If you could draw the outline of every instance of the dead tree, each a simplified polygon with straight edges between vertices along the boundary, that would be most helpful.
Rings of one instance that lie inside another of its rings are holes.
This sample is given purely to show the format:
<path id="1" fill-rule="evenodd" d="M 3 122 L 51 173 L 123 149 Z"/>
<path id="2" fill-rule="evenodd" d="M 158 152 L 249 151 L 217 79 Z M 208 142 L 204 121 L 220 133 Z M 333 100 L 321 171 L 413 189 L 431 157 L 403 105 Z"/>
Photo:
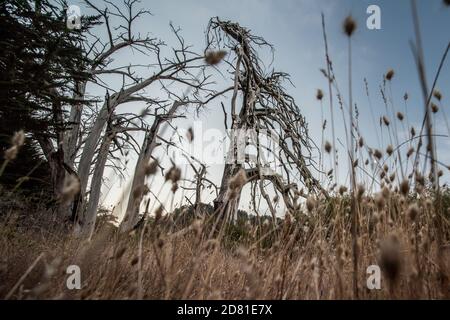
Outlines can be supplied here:
<path id="1" fill-rule="evenodd" d="M 218 97 L 231 90 L 231 86 L 222 91 L 218 91 L 208 88 L 208 72 L 204 69 L 218 64 L 223 57 L 222 53 L 218 53 L 205 50 L 205 54 L 200 57 L 204 64 L 189 66 L 182 71 L 191 77 L 193 77 L 192 70 L 197 70 L 199 74 L 189 80 L 173 79 L 176 81 L 180 81 L 187 85 L 187 89 L 181 97 L 175 97 L 175 100 L 168 109 L 165 109 L 163 114 L 157 115 L 150 129 L 146 133 L 134 172 L 133 179 L 127 204 L 127 208 L 121 226 L 121 231 L 127 231 L 132 229 L 139 219 L 139 210 L 143 197 L 143 193 L 145 182 L 145 167 L 148 165 L 154 150 L 157 145 L 158 134 L 162 125 L 176 117 L 179 108 L 185 106 L 190 106 L 197 109 L 206 105 Z M 184 42 L 180 36 L 176 33 L 184 51 Z M 179 62 L 173 61 L 172 63 L 176 64 Z M 211 56 L 215 56 L 212 60 Z"/>
<path id="2" fill-rule="evenodd" d="M 235 54 L 228 56 L 228 62 L 233 75 L 234 87 L 230 103 L 231 125 L 232 134 L 238 130 L 252 130 L 258 132 L 267 131 L 270 136 L 278 141 L 279 147 L 273 157 L 278 160 L 278 165 L 283 173 L 271 174 L 265 174 L 261 151 L 263 147 L 256 137 L 257 154 L 252 163 L 247 159 L 243 162 L 236 161 L 236 156 L 238 145 L 232 143 L 229 153 L 228 161 L 225 165 L 219 194 L 214 203 L 215 209 L 224 211 L 228 216 L 233 216 L 239 206 L 240 192 L 230 200 L 230 181 L 241 169 L 245 170 L 247 181 L 253 184 L 252 190 L 258 188 L 260 193 L 264 198 L 275 219 L 275 210 L 267 193 L 264 181 L 270 181 L 276 191 L 281 193 L 287 210 L 294 210 L 297 205 L 296 200 L 298 196 L 298 182 L 302 182 L 309 191 L 317 191 L 322 189 L 311 173 L 310 168 L 314 166 L 312 151 L 315 147 L 308 135 L 307 124 L 294 100 L 284 89 L 283 82 L 290 79 L 286 73 L 272 71 L 267 73 L 263 68 L 263 64 L 258 55 L 257 48 L 273 48 L 263 38 L 251 34 L 249 30 L 229 21 L 222 21 L 218 18 L 212 18 L 209 23 L 207 37 L 209 42 L 221 49 L 229 50 Z M 244 145 L 248 146 L 248 141 L 243 141 Z"/>
<path id="3" fill-rule="evenodd" d="M 150 13 L 146 10 L 135 10 L 136 1 L 124 1 L 124 8 L 120 8 L 116 5 L 106 2 L 104 9 L 86 0 L 87 6 L 94 10 L 103 20 L 106 31 L 108 41 L 104 43 L 101 36 L 92 33 L 90 39 L 84 44 L 86 52 L 92 62 L 88 71 L 93 77 L 93 82 L 112 91 L 114 90 L 102 79 L 104 75 L 108 76 L 115 75 L 123 77 L 123 83 L 135 84 L 140 80 L 134 76 L 134 65 L 126 65 L 122 67 L 110 67 L 114 55 L 123 50 L 135 50 L 147 54 L 158 51 L 161 43 L 158 39 L 147 36 L 134 36 L 133 27 L 137 19 Z M 121 95 L 117 90 L 109 98 L 97 114 L 92 127 L 87 134 L 81 130 L 83 115 L 91 117 L 90 110 L 86 110 L 77 105 L 73 106 L 70 111 L 69 122 L 71 126 L 65 139 L 65 162 L 71 167 L 76 166 L 75 162 L 78 155 L 78 151 L 83 148 L 77 167 L 77 171 L 80 181 L 80 188 L 81 200 L 84 197 L 86 190 L 93 158 L 102 133 L 108 120 L 117 105 L 130 99 L 130 94 Z M 81 100 L 85 99 L 87 82 L 77 83 L 77 89 L 74 97 Z M 111 16 L 119 20 L 120 25 L 112 26 L 110 20 Z M 83 209 L 84 205 L 78 205 L 79 211 Z M 113 34 L 115 30 L 120 30 L 117 34 Z M 81 146 L 78 141 L 85 141 Z"/>
<path id="4" fill-rule="evenodd" d="M 190 79 L 194 77 L 187 72 L 180 74 L 184 69 L 196 67 L 195 63 L 203 59 L 202 55 L 196 55 L 190 52 L 186 46 L 173 50 L 175 58 L 171 60 L 163 57 L 160 50 L 164 45 L 162 41 L 148 36 L 142 36 L 133 32 L 136 20 L 148 14 L 147 10 L 135 10 L 136 1 L 125 0 L 124 5 L 120 7 L 110 2 L 105 2 L 105 8 L 101 8 L 86 0 L 87 5 L 96 11 L 103 18 L 108 40 L 107 44 L 102 42 L 102 37 L 93 34 L 87 52 L 93 56 L 90 72 L 95 78 L 95 83 L 113 92 L 105 101 L 96 115 L 92 125 L 86 133 L 81 130 L 83 110 L 76 106 L 71 109 L 69 122 L 73 125 L 65 142 L 67 156 L 66 161 L 71 165 L 76 165 L 77 150 L 82 149 L 77 166 L 77 171 L 80 182 L 81 205 L 77 206 L 77 218 L 82 225 L 86 225 L 85 221 L 92 221 L 98 201 L 106 158 L 111 143 L 105 131 L 108 121 L 115 117 L 115 110 L 120 104 L 141 101 L 158 107 L 165 102 L 157 99 L 151 99 L 143 94 L 145 89 L 152 85 L 159 85 L 164 88 L 163 81 L 167 84 L 175 82 L 197 86 L 203 86 L 203 82 L 199 80 L 194 84 L 189 84 Z M 111 63 L 116 53 L 127 49 L 137 51 L 149 57 L 153 62 L 144 67 L 155 70 L 148 76 L 144 77 L 136 76 L 142 66 L 123 63 L 122 67 L 112 67 Z M 123 77 L 122 86 L 118 89 L 114 90 L 102 77 L 113 75 Z M 89 213 L 86 217 L 85 211 L 87 204 L 86 192 L 89 190 L 94 197 L 89 205 Z M 81 83 L 77 94 L 80 99 L 85 95 L 86 83 Z M 119 21 L 119 25 L 112 26 L 110 19 L 112 16 L 115 21 Z M 91 175 L 92 165 L 96 174 Z M 207 77 L 202 77 L 202 78 L 205 82 Z M 90 181 L 91 187 L 87 188 Z M 81 146 L 79 140 L 83 141 Z M 177 35 L 177 30 L 173 29 Z"/>
<path id="5" fill-rule="evenodd" d="M 76 108 L 71 110 L 71 119 L 74 123 L 67 148 L 72 156 L 76 158 L 77 148 L 74 144 L 77 139 L 72 138 L 77 134 L 83 136 L 82 151 L 80 152 L 77 172 L 80 180 L 81 205 L 77 205 L 77 219 L 83 230 L 90 233 L 93 227 L 102 184 L 103 174 L 108 158 L 111 154 L 110 149 L 115 142 L 109 137 L 118 133 L 125 134 L 128 130 L 113 128 L 111 133 L 106 132 L 108 123 L 117 116 L 116 111 L 119 105 L 131 102 L 142 102 L 147 104 L 147 110 L 154 110 L 139 116 L 148 119 L 150 115 L 154 123 L 142 125 L 141 129 L 149 128 L 140 150 L 136 150 L 139 155 L 138 162 L 133 177 L 131 197 L 136 186 L 140 186 L 143 182 L 140 170 L 149 160 L 155 145 L 156 136 L 161 125 L 172 118 L 181 106 L 190 104 L 198 106 L 206 104 L 216 92 L 207 88 L 211 85 L 205 69 L 208 65 L 204 55 L 192 52 L 180 35 L 180 30 L 170 26 L 178 41 L 178 46 L 172 49 L 173 54 L 171 58 L 165 56 L 163 52 L 164 43 L 156 39 L 133 34 L 133 27 L 135 20 L 149 12 L 145 10 L 134 11 L 134 6 L 138 1 L 124 0 L 125 10 L 108 1 L 104 10 L 87 1 L 85 2 L 103 18 L 109 41 L 106 45 L 101 42 L 101 37 L 95 37 L 89 52 L 95 52 L 91 72 L 96 78 L 96 83 L 112 92 L 97 113 L 91 127 L 85 132 L 80 131 L 81 121 L 77 122 L 81 118 L 80 111 Z M 136 50 L 148 57 L 149 64 L 144 66 L 130 65 L 114 68 L 109 65 L 115 52 L 127 49 Z M 120 75 L 123 79 L 121 88 L 113 90 L 101 76 Z M 166 99 L 148 97 L 145 90 L 156 85 Z M 133 201 L 130 201 L 125 220 L 131 223 L 137 216 Z M 183 88 L 188 88 L 188 94 L 177 93 L 172 87 L 174 83 Z M 122 22 L 119 26 L 111 27 L 110 16 Z M 144 76 L 139 75 L 141 70 L 152 70 L 150 75 Z M 116 30 L 120 31 L 118 35 L 112 36 Z M 202 94 L 206 99 L 201 99 Z"/>

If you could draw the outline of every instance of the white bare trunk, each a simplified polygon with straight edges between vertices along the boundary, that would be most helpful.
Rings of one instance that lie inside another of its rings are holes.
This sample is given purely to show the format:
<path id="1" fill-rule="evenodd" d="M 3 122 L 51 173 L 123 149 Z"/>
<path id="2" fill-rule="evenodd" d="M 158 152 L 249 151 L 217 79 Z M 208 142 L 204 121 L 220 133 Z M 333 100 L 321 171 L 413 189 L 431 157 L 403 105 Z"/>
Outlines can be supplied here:
<path id="1" fill-rule="evenodd" d="M 71 125 L 71 129 L 67 132 L 64 138 L 64 161 L 70 168 L 74 168 L 74 161 L 76 156 L 77 142 L 80 130 L 82 111 L 83 104 L 79 103 L 73 105 L 70 112 L 69 121 Z M 80 100 L 84 98 L 86 87 L 86 82 L 82 82 L 81 84 L 77 85 L 77 92 L 73 97 Z"/>
<path id="2" fill-rule="evenodd" d="M 89 178 L 89 174 L 91 165 L 95 154 L 96 148 L 101 136 L 101 134 L 106 124 L 110 114 L 111 110 L 114 110 L 115 106 L 116 100 L 113 95 L 109 100 L 108 98 L 103 105 L 97 118 L 86 140 L 80 160 L 78 168 L 78 174 L 80 181 L 80 191 L 83 198 L 86 191 Z"/>
<path id="3" fill-rule="evenodd" d="M 166 119 L 160 118 L 156 118 L 149 132 L 148 131 L 143 143 L 135 169 L 129 195 L 127 207 L 121 226 L 121 231 L 125 232 L 131 230 L 137 222 L 139 213 L 139 208 L 142 198 L 142 194 L 138 194 L 134 191 L 144 186 L 145 180 L 144 170 L 145 166 L 150 160 L 151 156 L 156 144 L 156 138 L 160 127 Z M 178 107 L 179 107 L 185 103 L 175 101 L 168 112 L 164 117 L 170 120 L 170 119 L 175 113 Z M 164 132 L 163 128 L 162 132 Z"/>
<path id="4" fill-rule="evenodd" d="M 83 234 L 90 237 L 94 230 L 100 196 L 101 193 L 102 179 L 106 163 L 109 149 L 111 141 L 111 135 L 106 134 L 103 139 L 99 152 L 95 166 L 94 172 L 92 177 L 89 200 L 88 206 L 86 212 L 82 221 L 82 226 Z"/>

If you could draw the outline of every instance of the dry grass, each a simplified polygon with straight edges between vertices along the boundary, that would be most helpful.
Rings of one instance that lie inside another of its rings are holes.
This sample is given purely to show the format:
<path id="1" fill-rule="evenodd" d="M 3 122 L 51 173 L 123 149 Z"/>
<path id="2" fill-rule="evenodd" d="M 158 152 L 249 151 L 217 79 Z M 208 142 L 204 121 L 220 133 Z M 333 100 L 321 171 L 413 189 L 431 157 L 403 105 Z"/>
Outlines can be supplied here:
<path id="1" fill-rule="evenodd" d="M 9 293 L 11 298 L 18 299 L 35 298 L 114 299 L 214 299 L 353 299 L 352 242 L 350 228 L 350 199 L 345 194 L 336 198 L 308 200 L 309 213 L 302 207 L 284 220 L 278 222 L 276 232 L 268 222 L 259 225 L 248 222 L 239 224 L 239 240 L 226 228 L 222 228 L 217 237 L 211 238 L 209 219 L 193 221 L 189 226 L 173 229 L 173 223 L 166 218 L 157 221 L 151 220 L 142 233 L 137 230 L 122 236 L 109 223 L 101 223 L 91 241 L 77 239 L 55 222 L 53 228 L 42 227 L 49 224 L 49 213 L 44 211 L 34 220 L 35 227 L 26 226 L 23 210 L 11 211 L 1 220 L 0 247 L 2 284 L 0 294 L 3 298 Z M 432 222 L 435 212 L 430 196 L 419 199 L 386 188 L 378 195 L 370 198 L 360 194 L 359 211 L 360 233 L 357 240 L 360 271 L 357 275 L 359 298 L 375 299 L 392 298 L 402 299 L 417 298 L 448 298 L 449 234 L 448 219 L 444 228 L 445 238 L 445 250 L 437 250 L 435 227 Z M 379 264 L 384 271 L 381 290 L 367 290 L 365 269 L 371 264 Z M 82 290 L 67 290 L 66 285 L 66 267 L 75 263 L 81 267 Z M 41 253 L 42 257 L 19 285 L 16 284 Z M 439 258 L 446 264 L 442 274 L 439 270 Z M 139 237 L 143 233 L 142 250 L 139 256 Z M 40 225 L 36 222 L 47 217 Z"/>

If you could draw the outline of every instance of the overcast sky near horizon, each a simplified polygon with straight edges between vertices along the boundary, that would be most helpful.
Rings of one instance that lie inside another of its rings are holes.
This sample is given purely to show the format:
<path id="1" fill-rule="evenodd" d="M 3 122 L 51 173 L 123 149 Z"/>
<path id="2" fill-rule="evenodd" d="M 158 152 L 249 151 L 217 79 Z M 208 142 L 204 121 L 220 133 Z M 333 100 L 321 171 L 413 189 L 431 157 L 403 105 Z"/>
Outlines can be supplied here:
<path id="1" fill-rule="evenodd" d="M 323 104 L 325 118 L 330 122 L 329 115 L 327 81 L 319 70 L 325 67 L 323 38 L 321 24 L 321 12 L 325 14 L 330 54 L 339 86 L 345 100 L 347 100 L 347 41 L 342 31 L 342 21 L 350 13 L 358 23 L 358 27 L 352 39 L 353 87 L 354 101 L 360 113 L 359 125 L 366 142 L 374 147 L 379 147 L 375 133 L 379 128 L 378 121 L 380 116 L 386 114 L 379 87 L 387 70 L 391 68 L 395 71 L 392 87 L 392 95 L 396 111 L 404 111 L 403 95 L 408 92 L 407 116 L 411 125 L 420 123 L 423 116 L 423 103 L 417 71 L 409 43 L 414 37 L 410 0 L 389 1 L 363 0 L 286 0 L 282 1 L 266 0 L 233 0 L 229 1 L 199 0 L 168 1 L 142 1 L 141 6 L 150 10 L 153 15 L 138 23 L 136 31 L 144 34 L 148 32 L 166 41 L 169 46 L 174 39 L 169 26 L 170 22 L 180 27 L 186 42 L 192 44 L 195 51 L 202 52 L 205 45 L 205 30 L 210 18 L 217 16 L 224 20 L 232 20 L 249 29 L 255 34 L 263 37 L 275 47 L 273 68 L 290 74 L 293 86 L 287 85 L 286 89 L 294 97 L 309 125 L 310 133 L 316 144 L 320 145 L 321 135 L 321 116 L 320 105 L 315 97 L 317 88 L 321 88 L 325 94 Z M 430 87 L 443 53 L 450 39 L 450 8 L 444 6 L 442 0 L 418 1 L 428 83 Z M 218 128 L 223 131 L 223 115 L 219 105 L 210 105 L 198 118 L 205 128 Z M 447 109 L 450 105 L 447 95 L 450 91 L 450 62 L 443 67 L 437 86 L 443 94 L 442 108 Z M 381 30 L 366 29 L 367 7 L 372 4 L 378 5 L 381 10 Z M 450 144 L 450 138 L 437 138 L 439 160 L 450 164 L 450 154 L 447 149 Z M 344 128 L 341 115 L 334 96 L 337 137 L 345 144 Z M 435 133 L 448 135 L 447 127 L 440 111 L 436 118 Z M 371 107 L 365 94 L 364 77 L 368 81 L 371 99 Z M 209 174 L 218 183 L 221 175 L 220 170 L 210 170 Z M 343 147 L 338 145 L 341 161 L 347 161 Z M 349 178 L 342 169 L 339 179 L 342 184 Z M 329 124 L 324 136 L 326 140 L 332 140 Z M 113 191 L 106 202 L 113 203 L 117 195 Z M 104 96 L 103 92 L 93 89 L 93 94 Z M 185 126 L 196 119 L 186 119 Z M 388 145 L 385 136 L 383 146 Z M 132 58 L 120 56 L 116 59 Z M 445 114 L 450 115 L 450 110 Z"/>

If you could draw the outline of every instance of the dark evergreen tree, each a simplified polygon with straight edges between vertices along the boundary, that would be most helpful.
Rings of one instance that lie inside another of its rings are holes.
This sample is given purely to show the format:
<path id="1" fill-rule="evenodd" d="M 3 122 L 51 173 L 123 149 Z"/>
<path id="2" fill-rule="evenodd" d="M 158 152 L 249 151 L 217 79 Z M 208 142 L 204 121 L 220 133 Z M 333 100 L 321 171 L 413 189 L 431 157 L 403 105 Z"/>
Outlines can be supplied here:
<path id="1" fill-rule="evenodd" d="M 85 32 L 96 23 L 97 17 L 88 17 L 83 19 L 80 29 L 67 28 L 66 3 L 43 0 L 32 1 L 28 0 L 0 1 L 0 150 L 2 158 L 5 150 L 9 148 L 11 136 L 18 130 L 24 130 L 27 137 L 26 143 L 21 149 L 18 156 L 8 166 L 0 179 L 3 186 L 10 188 L 17 185 L 17 179 L 28 176 L 30 178 L 21 185 L 22 190 L 32 191 L 44 189 L 53 190 L 56 196 L 61 189 L 67 169 L 64 165 L 63 142 L 64 133 L 70 125 L 67 121 L 66 111 L 74 104 L 83 104 L 88 102 L 73 99 L 77 83 L 88 78 L 86 71 L 90 63 L 82 46 Z"/>

